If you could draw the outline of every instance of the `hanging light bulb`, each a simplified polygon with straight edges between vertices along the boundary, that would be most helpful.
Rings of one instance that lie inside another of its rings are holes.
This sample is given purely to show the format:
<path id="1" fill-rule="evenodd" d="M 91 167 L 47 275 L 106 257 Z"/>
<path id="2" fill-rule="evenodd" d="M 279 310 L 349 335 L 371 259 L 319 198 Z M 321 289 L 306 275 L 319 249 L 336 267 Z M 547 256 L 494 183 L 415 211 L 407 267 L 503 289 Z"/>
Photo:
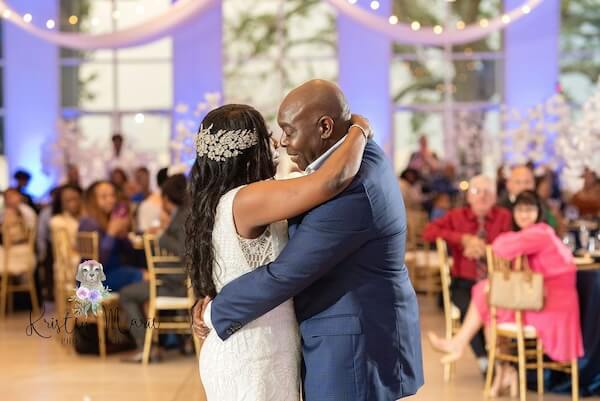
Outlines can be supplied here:
<path id="1" fill-rule="evenodd" d="M 389 17 L 389 23 L 393 25 L 394 25 L 398 24 L 399 20 L 397 16 L 393 15 Z"/>
<path id="2" fill-rule="evenodd" d="M 522 12 L 525 14 L 529 14 L 531 12 L 531 8 L 527 5 L 524 5 L 522 8 Z"/>
<path id="3" fill-rule="evenodd" d="M 465 23 L 461 20 L 456 23 L 456 25 L 457 29 L 461 30 L 465 28 Z"/>
<path id="4" fill-rule="evenodd" d="M 75 15 L 71 15 L 68 20 L 69 24 L 74 25 L 76 25 L 78 22 L 78 17 Z"/>
<path id="5" fill-rule="evenodd" d="M 434 33 L 439 35 L 440 34 L 444 31 L 443 30 L 442 26 L 438 25 L 436 25 L 435 27 L 434 25 L 433 31 Z"/>
<path id="6" fill-rule="evenodd" d="M 501 17 L 502 22 L 505 24 L 506 24 L 510 23 L 511 19 L 509 15 L 505 14 Z"/>
<path id="7" fill-rule="evenodd" d="M 99 19 L 97 17 L 93 17 L 95 18 L 92 18 L 91 22 L 92 26 L 98 26 L 100 23 Z"/>
<path id="8" fill-rule="evenodd" d="M 487 27 L 489 25 L 489 21 L 485 18 L 482 18 L 479 23 L 481 27 Z"/>
<path id="9" fill-rule="evenodd" d="M 23 19 L 26 23 L 30 23 L 32 20 L 32 15 L 30 13 L 26 13 L 23 17 Z"/>
<path id="10" fill-rule="evenodd" d="M 351 4 L 356 4 L 357 0 L 349 0 L 347 1 Z"/>
<path id="11" fill-rule="evenodd" d="M 418 31 L 421 27 L 420 23 L 417 21 L 413 21 L 411 24 L 411 29 L 414 31 Z"/>
<path id="12" fill-rule="evenodd" d="M 144 123 L 145 117 L 143 113 L 137 113 L 134 118 L 134 119 L 137 124 L 141 124 Z"/>
<path id="13" fill-rule="evenodd" d="M 51 19 L 48 19 L 46 23 L 46 27 L 49 29 L 53 29 L 55 26 L 55 21 Z"/>

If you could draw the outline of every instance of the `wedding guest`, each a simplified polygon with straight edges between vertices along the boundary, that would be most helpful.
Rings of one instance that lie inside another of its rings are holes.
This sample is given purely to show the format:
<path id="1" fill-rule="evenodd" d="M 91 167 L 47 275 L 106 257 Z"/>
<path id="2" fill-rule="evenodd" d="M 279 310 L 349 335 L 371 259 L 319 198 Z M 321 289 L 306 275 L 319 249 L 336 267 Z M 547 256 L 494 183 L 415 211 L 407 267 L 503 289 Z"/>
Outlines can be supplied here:
<path id="1" fill-rule="evenodd" d="M 189 214 L 186 198 L 187 194 L 186 190 L 187 182 L 184 175 L 180 174 L 167 178 L 162 188 L 162 203 L 165 214 L 170 218 L 163 232 L 159 234 L 158 241 L 160 247 L 177 256 L 184 257 L 185 231 L 185 222 Z M 127 286 L 120 291 L 120 302 L 122 307 L 127 313 L 132 322 L 130 331 L 135 340 L 137 347 L 137 353 L 123 360 L 129 362 L 141 362 L 145 335 L 145 325 L 136 323 L 145 321 L 143 307 L 149 298 L 149 288 L 147 282 L 138 282 Z M 181 275 L 161 275 L 162 284 L 158 288 L 158 296 L 186 297 L 186 287 L 184 281 L 185 277 Z M 153 347 L 151 359 L 159 359 L 159 350 Z"/>
<path id="2" fill-rule="evenodd" d="M 505 197 L 499 200 L 499 205 L 507 209 L 511 209 L 517 197 L 522 191 L 528 190 L 535 191 L 535 178 L 534 173 L 530 165 L 517 165 L 511 168 L 509 177 L 507 178 L 506 187 L 507 191 Z M 544 214 L 547 223 L 555 229 L 558 229 L 558 223 L 556 217 L 552 214 L 547 205 L 543 204 Z"/>
<path id="3" fill-rule="evenodd" d="M 53 300 L 54 285 L 53 272 L 53 263 L 54 265 L 51 243 L 50 222 L 52 215 L 53 204 L 57 198 L 58 188 L 55 188 L 50 191 L 51 202 L 43 206 L 40 212 L 37 220 L 36 241 L 36 246 L 38 265 L 36 272 L 38 276 L 38 281 L 43 284 L 41 285 L 43 299 Z"/>
<path id="4" fill-rule="evenodd" d="M 452 302 L 461 310 L 461 319 L 464 319 L 471 300 L 471 290 L 476 283 L 487 276 L 487 266 L 485 258 L 486 244 L 490 244 L 494 240 L 502 233 L 511 230 L 511 218 L 509 210 L 496 206 L 496 188 L 494 182 L 486 176 L 480 175 L 470 180 L 467 196 L 468 206 L 450 210 L 445 216 L 429 223 L 424 229 L 423 236 L 426 241 L 434 242 L 438 237 L 446 241 L 454 261 L 451 272 L 452 280 L 450 291 Z M 487 368 L 487 355 L 483 333 L 481 332 L 474 336 L 471 342 L 471 347 L 478 360 L 480 368 L 483 373 Z"/>
<path id="5" fill-rule="evenodd" d="M 600 181 L 595 172 L 588 168 L 586 168 L 583 173 L 584 187 L 573 196 L 570 203 L 574 205 L 578 209 L 581 216 L 590 217 L 598 216 L 600 212 Z"/>
<path id="6" fill-rule="evenodd" d="M 143 273 L 141 269 L 128 265 L 125 261 L 126 257 L 132 255 L 133 249 L 128 237 L 131 227 L 131 220 L 126 205 L 122 203 L 117 203 L 117 195 L 115 186 L 111 183 L 106 181 L 97 181 L 90 186 L 85 194 L 85 201 L 84 214 L 79 223 L 79 232 L 99 232 L 99 262 L 103 264 L 106 280 L 105 284 L 113 291 L 117 291 L 129 284 L 141 281 L 143 277 Z"/>
<path id="7" fill-rule="evenodd" d="M 69 185 L 82 188 L 81 187 L 80 180 L 79 167 L 73 164 L 68 164 L 66 168 L 66 175 L 64 183 L 65 185 Z"/>
<path id="8" fill-rule="evenodd" d="M 419 174 L 417 170 L 410 168 L 406 168 L 401 174 L 399 178 L 399 184 L 400 188 L 406 208 L 412 210 L 422 210 L 424 199 L 421 186 Z"/>
<path id="9" fill-rule="evenodd" d="M 430 216 L 430 220 L 434 220 L 443 217 L 451 208 L 451 199 L 449 194 L 443 192 L 436 195 L 433 200 L 433 207 Z"/>
<path id="10" fill-rule="evenodd" d="M 560 191 L 558 191 L 556 183 L 557 179 L 553 171 L 548 169 L 544 173 L 536 178 L 536 193 L 539 197 L 543 205 L 547 207 L 550 213 L 555 217 L 557 226 L 556 231 L 559 236 L 563 235 L 567 230 L 567 223 L 563 216 L 562 210 L 563 204 L 562 200 L 560 198 Z"/>
<path id="11" fill-rule="evenodd" d="M 576 283 L 576 270 L 571 253 L 555 234 L 553 229 L 543 221 L 543 211 L 541 201 L 534 191 L 524 191 L 516 198 L 512 212 L 513 231 L 497 236 L 492 245 L 494 253 L 504 259 L 513 259 L 522 255 L 526 256 L 531 270 L 542 274 L 544 279 L 544 308 L 539 311 L 523 311 L 523 323 L 535 327 L 538 337 L 543 344 L 545 353 L 553 360 L 564 362 L 583 356 L 584 352 L 579 317 L 579 305 Z M 469 341 L 478 333 L 481 327 L 489 323 L 489 311 L 487 291 L 489 285 L 488 280 L 483 280 L 473 287 L 473 296 L 465 319 L 458 333 L 449 340 L 441 338 L 433 333 L 429 333 L 430 340 L 435 349 L 448 354 L 443 359 L 444 363 L 459 359 Z M 515 370 L 508 364 L 502 364 L 497 372 L 493 388 L 495 395 L 504 387 L 516 388 L 517 375 Z M 514 322 L 514 315 L 513 311 L 498 309 L 497 314 L 497 322 Z"/>
<path id="12" fill-rule="evenodd" d="M 506 184 L 505 167 L 504 165 L 500 165 L 497 169 L 496 174 L 496 186 L 497 196 L 499 199 L 503 199 L 507 196 L 506 193 Z"/>
<path id="13" fill-rule="evenodd" d="M 138 167 L 134 174 L 134 178 L 135 192 L 130 199 L 135 203 L 140 203 L 150 196 L 152 192 L 150 186 L 150 173 L 147 167 Z"/>
<path id="14" fill-rule="evenodd" d="M 131 189 L 127 174 L 124 169 L 118 168 L 112 170 L 110 176 L 110 181 L 114 186 L 116 191 L 117 199 L 120 201 L 129 201 L 130 197 Z"/>
<path id="15" fill-rule="evenodd" d="M 435 153 L 429 150 L 427 136 L 423 135 L 419 139 L 419 149 L 411 154 L 408 165 L 409 168 L 419 171 L 421 176 L 427 179 L 434 172 L 439 169 L 439 162 Z"/>
<path id="16" fill-rule="evenodd" d="M 115 133 L 111 138 L 112 144 L 112 148 L 110 153 L 107 157 L 107 167 L 109 173 L 118 168 L 122 170 L 127 174 L 131 173 L 137 163 L 136 160 L 135 154 L 128 149 L 124 144 L 124 139 L 123 135 L 119 133 Z"/>
<path id="17" fill-rule="evenodd" d="M 9 188 L 4 193 L 4 209 L 0 219 L 2 223 L 2 233 L 10 236 L 11 248 L 8 260 L 8 270 L 11 275 L 18 275 L 35 268 L 36 263 L 36 256 L 32 248 L 28 242 L 29 238 L 27 233 L 31 230 L 35 230 L 37 217 L 33 209 L 26 204 L 24 199 L 19 190 L 15 188 Z M 0 274 L 4 272 L 5 267 L 4 243 L 8 239 L 3 236 L 2 241 L 2 246 L 0 246 Z"/>
<path id="18" fill-rule="evenodd" d="M 52 211 L 52 217 L 50 221 L 50 231 L 54 232 L 61 229 L 65 230 L 69 239 L 71 245 L 75 247 L 79 223 L 82 214 L 83 204 L 82 198 L 84 193 L 80 187 L 71 184 L 67 184 L 58 188 L 58 193 L 53 204 Z"/>
<path id="19" fill-rule="evenodd" d="M 24 197 L 26 204 L 30 206 L 36 213 L 39 211 L 31 196 L 27 193 L 26 189 L 29 184 L 31 180 L 31 174 L 24 170 L 17 170 L 13 177 L 16 183 L 16 188 L 21 194 Z"/>
<path id="20" fill-rule="evenodd" d="M 168 168 L 161 168 L 156 175 L 156 180 L 159 190 L 154 192 L 143 201 L 142 201 L 137 210 L 137 231 L 141 232 L 145 232 L 152 227 L 156 227 L 160 226 L 162 209 L 162 204 L 161 193 L 163 184 L 168 178 Z"/>
<path id="21" fill-rule="evenodd" d="M 29 206 L 26 202 L 26 200 L 21 193 L 17 188 L 9 188 L 5 190 L 3 195 L 4 199 L 4 212 L 11 209 L 21 215 L 27 227 L 32 228 L 36 226 L 37 221 L 37 217 L 34 209 Z M 0 222 L 2 224 L 5 212 L 0 216 Z"/>

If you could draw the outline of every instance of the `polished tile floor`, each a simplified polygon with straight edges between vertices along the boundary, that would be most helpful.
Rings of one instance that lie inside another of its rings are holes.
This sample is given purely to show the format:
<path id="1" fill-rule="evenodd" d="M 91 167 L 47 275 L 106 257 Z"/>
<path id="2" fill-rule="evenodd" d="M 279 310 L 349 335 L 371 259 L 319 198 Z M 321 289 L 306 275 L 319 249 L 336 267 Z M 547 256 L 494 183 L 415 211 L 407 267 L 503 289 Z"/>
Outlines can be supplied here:
<path id="1" fill-rule="evenodd" d="M 181 356 L 178 352 L 168 353 L 161 362 L 145 366 L 120 363 L 121 355 L 109 355 L 104 362 L 94 356 L 79 356 L 55 339 L 43 339 L 27 330 L 29 319 L 28 314 L 15 314 L 0 322 L 0 400 L 5 401 L 162 401 L 179 401 L 188 400 L 201 401 L 196 358 Z M 419 394 L 411 399 L 425 401 L 466 401 L 482 399 L 483 380 L 471 355 L 467 355 L 458 363 L 456 376 L 451 384 L 443 384 L 439 355 L 432 352 L 428 344 L 423 344 L 425 366 L 426 384 Z M 442 330 L 442 316 L 429 300 L 422 298 L 421 302 L 422 324 L 424 332 L 428 330 Z M 569 397 L 546 394 L 544 400 L 550 401 L 569 400 Z M 537 399 L 536 394 L 530 393 L 528 399 Z M 587 399 L 599 401 L 600 397 Z M 40 329 L 44 335 L 49 332 Z"/>

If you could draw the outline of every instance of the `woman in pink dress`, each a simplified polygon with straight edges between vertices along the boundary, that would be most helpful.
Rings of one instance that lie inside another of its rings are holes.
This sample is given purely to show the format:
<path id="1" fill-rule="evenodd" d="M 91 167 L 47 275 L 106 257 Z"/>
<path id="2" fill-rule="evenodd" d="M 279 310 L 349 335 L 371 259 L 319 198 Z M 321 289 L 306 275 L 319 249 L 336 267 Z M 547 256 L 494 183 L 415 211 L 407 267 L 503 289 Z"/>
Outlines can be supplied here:
<path id="1" fill-rule="evenodd" d="M 564 362 L 583 356 L 583 344 L 579 318 L 580 314 L 576 284 L 576 270 L 571 253 L 555 234 L 552 228 L 543 222 L 541 202 L 533 191 L 524 191 L 517 198 L 513 208 L 513 231 L 500 235 L 492 244 L 493 252 L 503 259 L 513 259 L 521 255 L 526 255 L 532 271 L 540 273 L 544 276 L 545 301 L 543 310 L 537 311 L 527 311 L 523 313 L 524 323 L 535 327 L 538 336 L 541 340 L 546 354 L 553 360 Z M 483 280 L 473 287 L 471 304 L 461 328 L 452 339 L 448 340 L 439 337 L 433 333 L 428 333 L 431 344 L 437 350 L 447 354 L 442 358 L 442 362 L 450 362 L 460 358 L 469 341 L 481 327 L 489 322 L 488 295 L 488 280 Z M 517 375 L 515 369 L 508 364 L 499 366 L 492 390 L 492 395 L 497 394 L 504 387 L 516 388 Z M 497 310 L 497 319 L 499 323 L 514 322 L 514 313 L 507 310 Z"/>

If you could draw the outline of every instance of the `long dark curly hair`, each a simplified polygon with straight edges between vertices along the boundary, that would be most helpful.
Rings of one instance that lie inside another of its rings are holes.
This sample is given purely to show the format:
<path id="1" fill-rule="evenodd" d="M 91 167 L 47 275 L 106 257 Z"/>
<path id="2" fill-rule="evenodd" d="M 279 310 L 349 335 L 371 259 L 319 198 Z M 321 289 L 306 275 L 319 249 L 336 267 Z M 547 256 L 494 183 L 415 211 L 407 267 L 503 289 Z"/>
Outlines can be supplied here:
<path id="1" fill-rule="evenodd" d="M 191 171 L 189 187 L 191 211 L 186 224 L 186 258 L 188 271 L 196 298 L 217 296 L 213 276 L 215 265 L 215 254 L 212 237 L 218 203 L 223 195 L 235 188 L 245 184 L 272 178 L 276 173 L 270 146 L 270 135 L 263 117 L 260 113 L 249 105 L 229 104 L 218 108 L 208 113 L 201 123 L 204 128 L 212 126 L 210 134 L 215 135 L 218 130 L 255 130 L 258 136 L 258 144 L 244 150 L 237 156 L 227 158 L 223 161 L 214 161 L 205 156 L 197 156 Z"/>

